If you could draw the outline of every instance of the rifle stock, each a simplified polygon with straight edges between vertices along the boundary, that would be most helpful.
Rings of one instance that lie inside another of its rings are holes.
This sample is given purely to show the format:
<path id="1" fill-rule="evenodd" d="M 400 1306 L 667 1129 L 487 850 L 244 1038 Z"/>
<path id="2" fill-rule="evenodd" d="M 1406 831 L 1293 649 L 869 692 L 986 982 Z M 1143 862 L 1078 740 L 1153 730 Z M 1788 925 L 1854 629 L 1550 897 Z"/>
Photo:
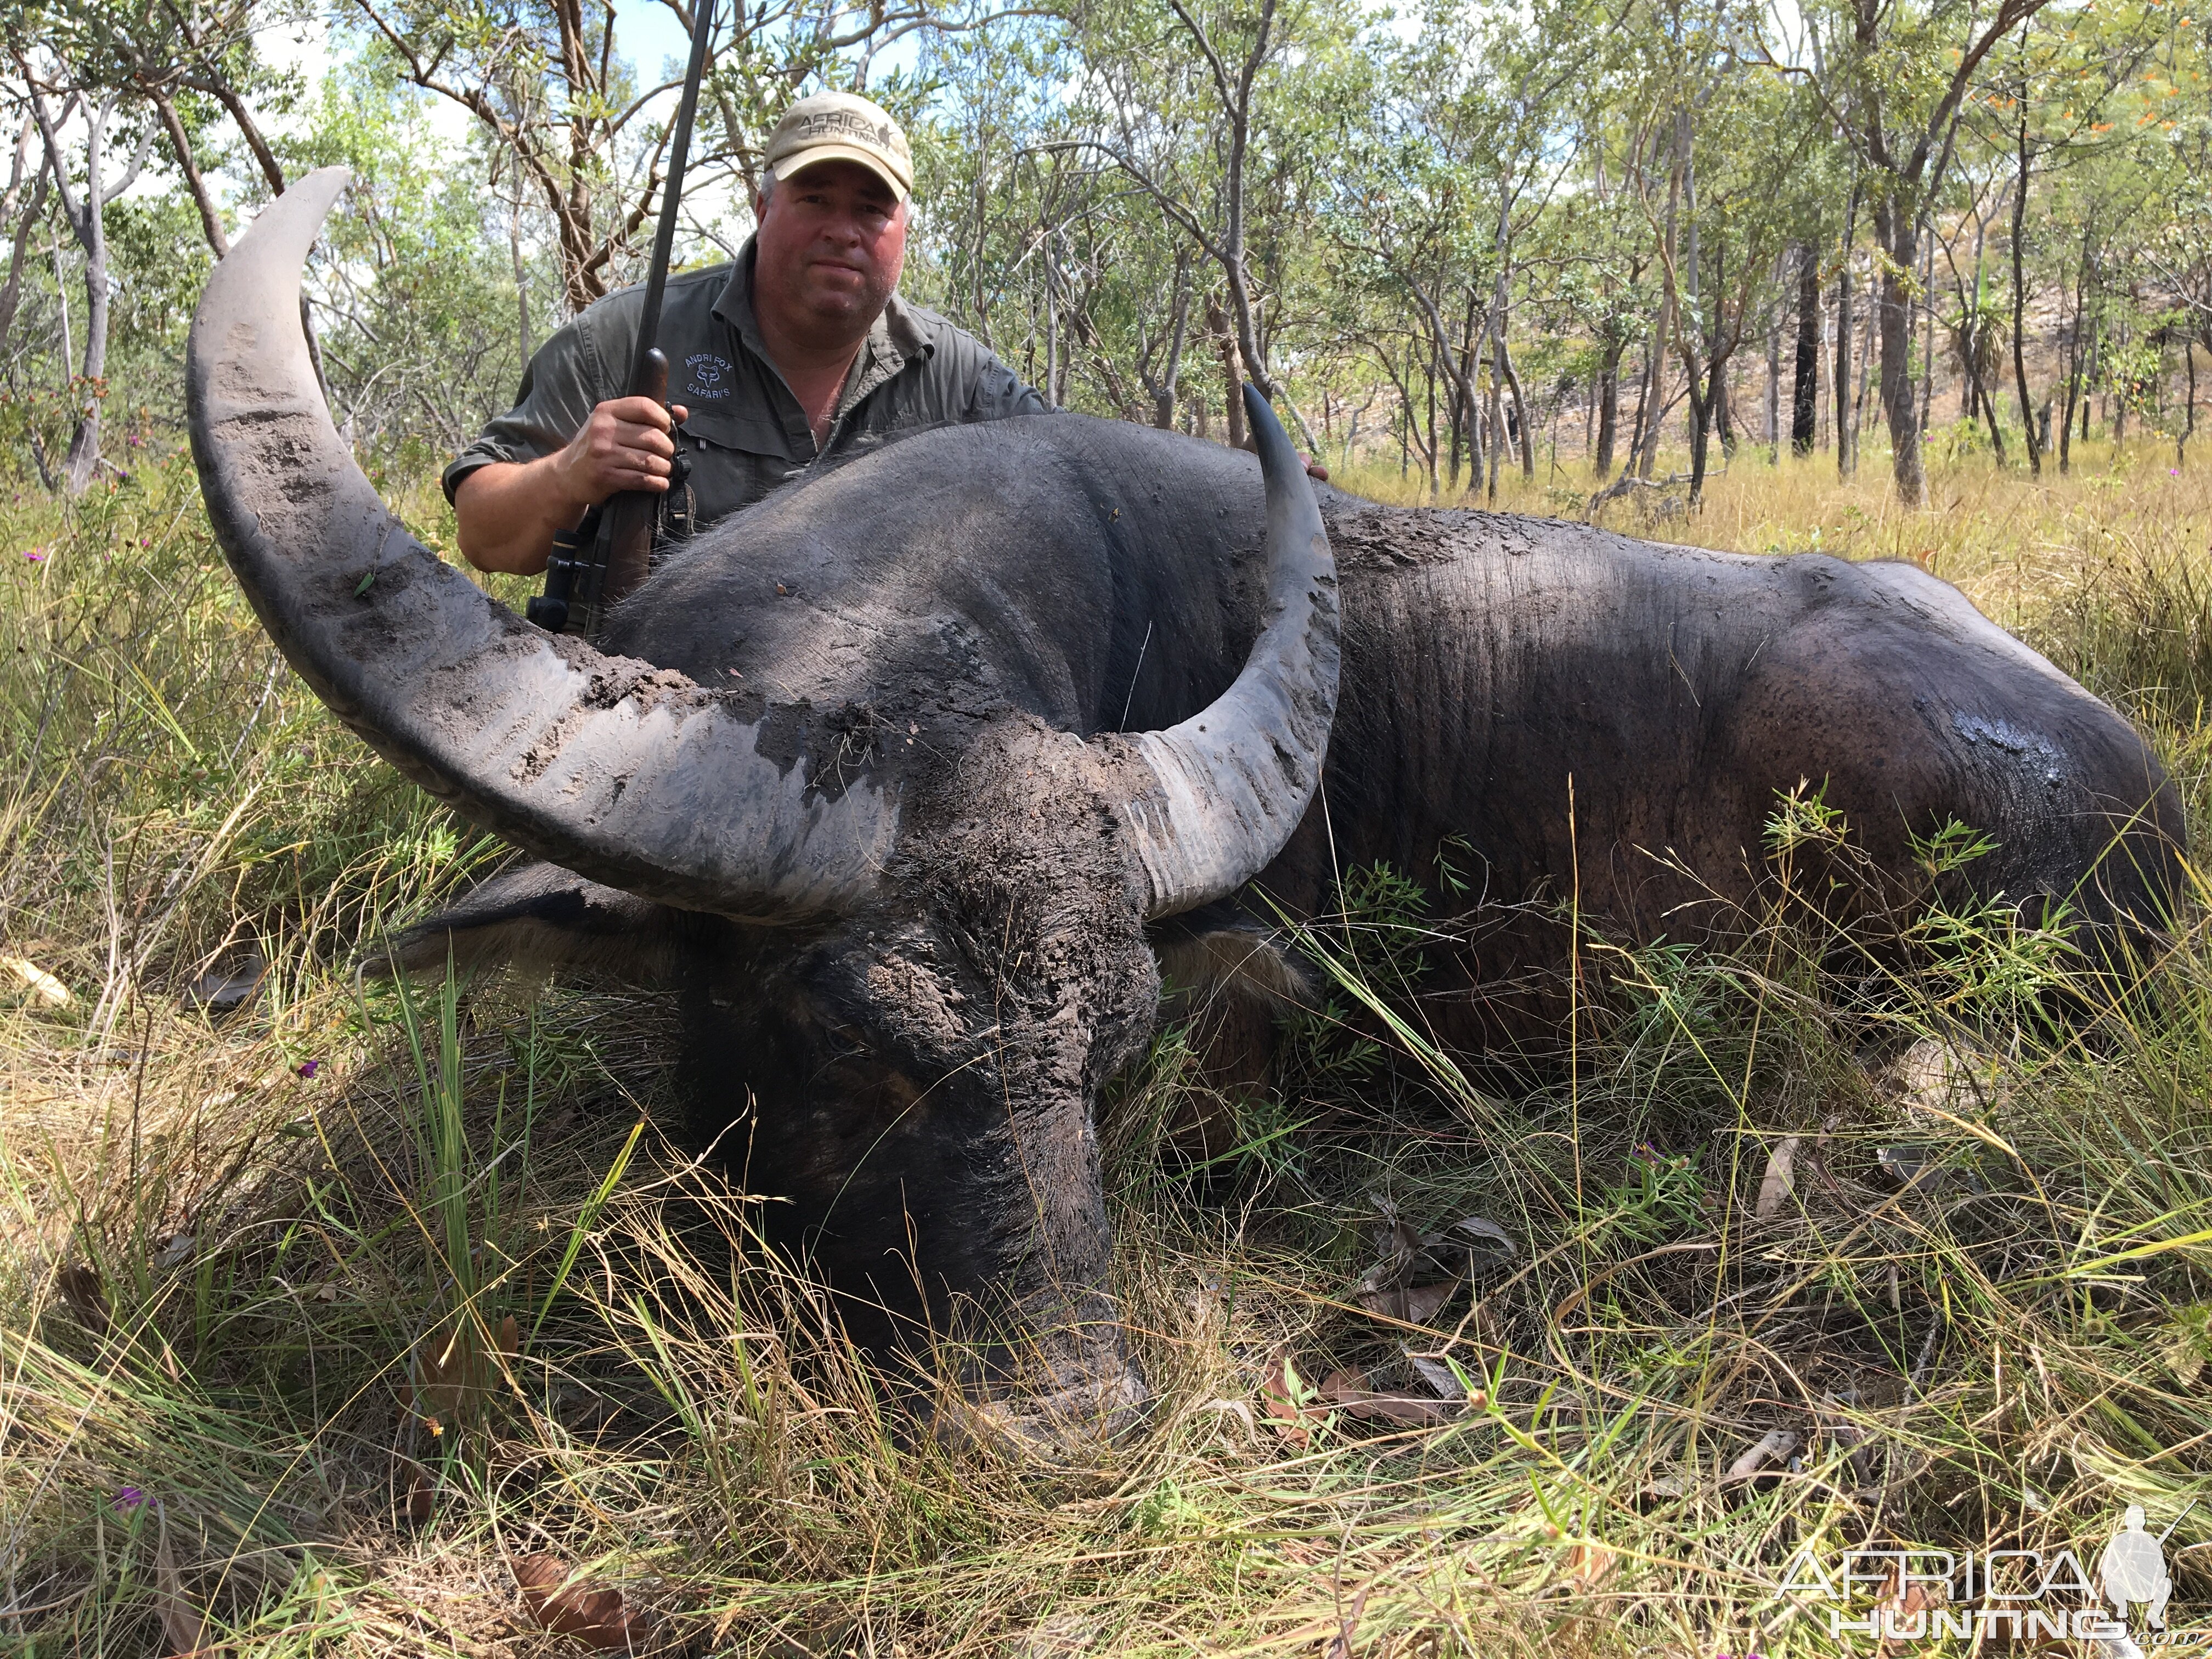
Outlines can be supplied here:
<path id="1" fill-rule="evenodd" d="M 569 605 L 568 627 L 588 638 L 597 638 L 606 610 L 637 588 L 646 580 L 661 504 L 665 498 L 662 492 L 626 491 L 608 500 L 599 515 L 597 538 L 589 556 L 580 563 Z M 629 395 L 648 397 L 665 408 L 668 399 L 669 362 L 657 345 L 641 353 L 631 380 Z"/>

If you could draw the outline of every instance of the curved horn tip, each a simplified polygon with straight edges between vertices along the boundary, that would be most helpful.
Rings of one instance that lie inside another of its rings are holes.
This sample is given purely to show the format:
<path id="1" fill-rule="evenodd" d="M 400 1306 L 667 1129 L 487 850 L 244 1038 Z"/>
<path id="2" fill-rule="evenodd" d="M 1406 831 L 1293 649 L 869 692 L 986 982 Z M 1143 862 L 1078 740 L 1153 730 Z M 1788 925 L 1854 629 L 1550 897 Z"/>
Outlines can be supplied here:
<path id="1" fill-rule="evenodd" d="M 1246 412 L 1256 437 L 1270 428 L 1279 434 L 1281 428 L 1269 400 L 1251 380 L 1241 382 L 1241 390 Z"/>
<path id="2" fill-rule="evenodd" d="M 354 182 L 351 169 L 341 163 L 319 168 L 294 181 L 286 191 L 266 204 L 232 249 L 234 255 L 265 220 L 272 226 L 285 224 L 296 217 L 318 230 L 339 197 Z"/>

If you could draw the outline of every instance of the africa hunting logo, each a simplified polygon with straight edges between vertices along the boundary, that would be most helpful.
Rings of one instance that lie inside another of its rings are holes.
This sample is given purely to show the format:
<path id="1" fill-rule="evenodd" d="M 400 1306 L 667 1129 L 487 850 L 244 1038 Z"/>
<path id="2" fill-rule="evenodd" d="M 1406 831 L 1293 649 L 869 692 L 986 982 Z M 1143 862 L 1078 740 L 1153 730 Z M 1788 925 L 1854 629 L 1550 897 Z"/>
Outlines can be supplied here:
<path id="1" fill-rule="evenodd" d="M 842 137 L 889 149 L 893 146 L 896 131 L 888 120 L 873 121 L 858 112 L 839 109 L 809 113 L 798 118 L 793 128 L 794 136 L 800 143 L 811 143 L 830 137 Z"/>
<path id="2" fill-rule="evenodd" d="M 2117 1656 L 2154 1650 L 2212 1650 L 2212 1628 L 2170 1630 L 2166 1615 L 2173 1589 L 2164 1545 L 2193 1502 L 2160 1534 L 2149 1533 L 2142 1508 L 2130 1506 L 2098 1557 L 2094 1581 L 2073 1550 L 1994 1549 L 1979 1553 L 1902 1548 L 1844 1551 L 1826 1565 L 1810 1547 L 1793 1558 L 1778 1589 L 1806 1612 L 1821 1608 L 1830 1637 L 1868 1636 L 1893 1652 L 1898 1644 L 1962 1639 L 1977 1644 L 2073 1640 L 2098 1642 L 2098 1652 Z M 2130 1626 L 2141 1628 L 2140 1647 Z"/>

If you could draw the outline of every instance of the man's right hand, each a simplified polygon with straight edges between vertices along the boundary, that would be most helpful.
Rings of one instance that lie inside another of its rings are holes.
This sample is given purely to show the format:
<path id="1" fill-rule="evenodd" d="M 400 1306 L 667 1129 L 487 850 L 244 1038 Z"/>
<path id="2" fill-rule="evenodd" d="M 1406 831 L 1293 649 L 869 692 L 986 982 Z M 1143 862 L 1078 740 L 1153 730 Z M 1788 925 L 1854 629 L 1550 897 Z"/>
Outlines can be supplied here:
<path id="1" fill-rule="evenodd" d="M 672 411 L 648 397 L 629 397 L 598 404 L 586 424 L 555 458 L 563 492 L 580 513 L 619 493 L 635 490 L 666 491 L 674 453 Z M 674 422 L 686 418 L 689 410 L 678 405 L 672 411 Z"/>
<path id="2" fill-rule="evenodd" d="M 479 468 L 464 478 L 454 494 L 460 551 L 479 569 L 534 575 L 544 569 L 556 532 L 574 527 L 586 511 L 619 493 L 634 490 L 664 492 L 668 489 L 675 447 L 672 427 L 689 416 L 684 405 L 666 410 L 649 398 L 632 397 L 600 402 L 583 427 L 564 448 L 526 464 L 494 463 Z"/>

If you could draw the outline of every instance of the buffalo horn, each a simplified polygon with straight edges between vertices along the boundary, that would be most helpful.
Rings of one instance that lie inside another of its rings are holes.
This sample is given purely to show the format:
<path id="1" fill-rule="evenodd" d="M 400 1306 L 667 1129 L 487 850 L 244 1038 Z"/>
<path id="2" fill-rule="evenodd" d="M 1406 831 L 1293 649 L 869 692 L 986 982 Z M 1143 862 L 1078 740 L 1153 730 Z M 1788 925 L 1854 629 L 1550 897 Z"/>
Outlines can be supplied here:
<path id="1" fill-rule="evenodd" d="M 1174 915 L 1228 895 L 1273 860 L 1303 817 L 1318 784 L 1337 697 L 1340 652 L 1335 567 L 1321 517 L 1302 462 L 1265 399 L 1249 384 L 1243 392 L 1265 480 L 1268 574 L 1262 629 L 1237 681 L 1206 708 L 1176 726 L 1129 738 L 1149 771 L 1149 784 L 1124 808 L 1150 890 L 1147 915 Z"/>
<path id="2" fill-rule="evenodd" d="M 896 802 L 866 780 L 836 792 L 811 791 L 805 763 L 781 765 L 758 753 L 760 727 L 682 675 L 534 629 L 422 547 L 386 508 L 333 428 L 301 327 L 298 289 L 306 254 L 349 174 L 334 167 L 304 178 L 269 206 L 211 276 L 191 329 L 186 387 L 192 449 L 215 535 L 265 629 L 316 695 L 396 768 L 472 822 L 598 882 L 684 908 L 763 919 L 850 908 L 870 890 L 892 845 Z"/>

